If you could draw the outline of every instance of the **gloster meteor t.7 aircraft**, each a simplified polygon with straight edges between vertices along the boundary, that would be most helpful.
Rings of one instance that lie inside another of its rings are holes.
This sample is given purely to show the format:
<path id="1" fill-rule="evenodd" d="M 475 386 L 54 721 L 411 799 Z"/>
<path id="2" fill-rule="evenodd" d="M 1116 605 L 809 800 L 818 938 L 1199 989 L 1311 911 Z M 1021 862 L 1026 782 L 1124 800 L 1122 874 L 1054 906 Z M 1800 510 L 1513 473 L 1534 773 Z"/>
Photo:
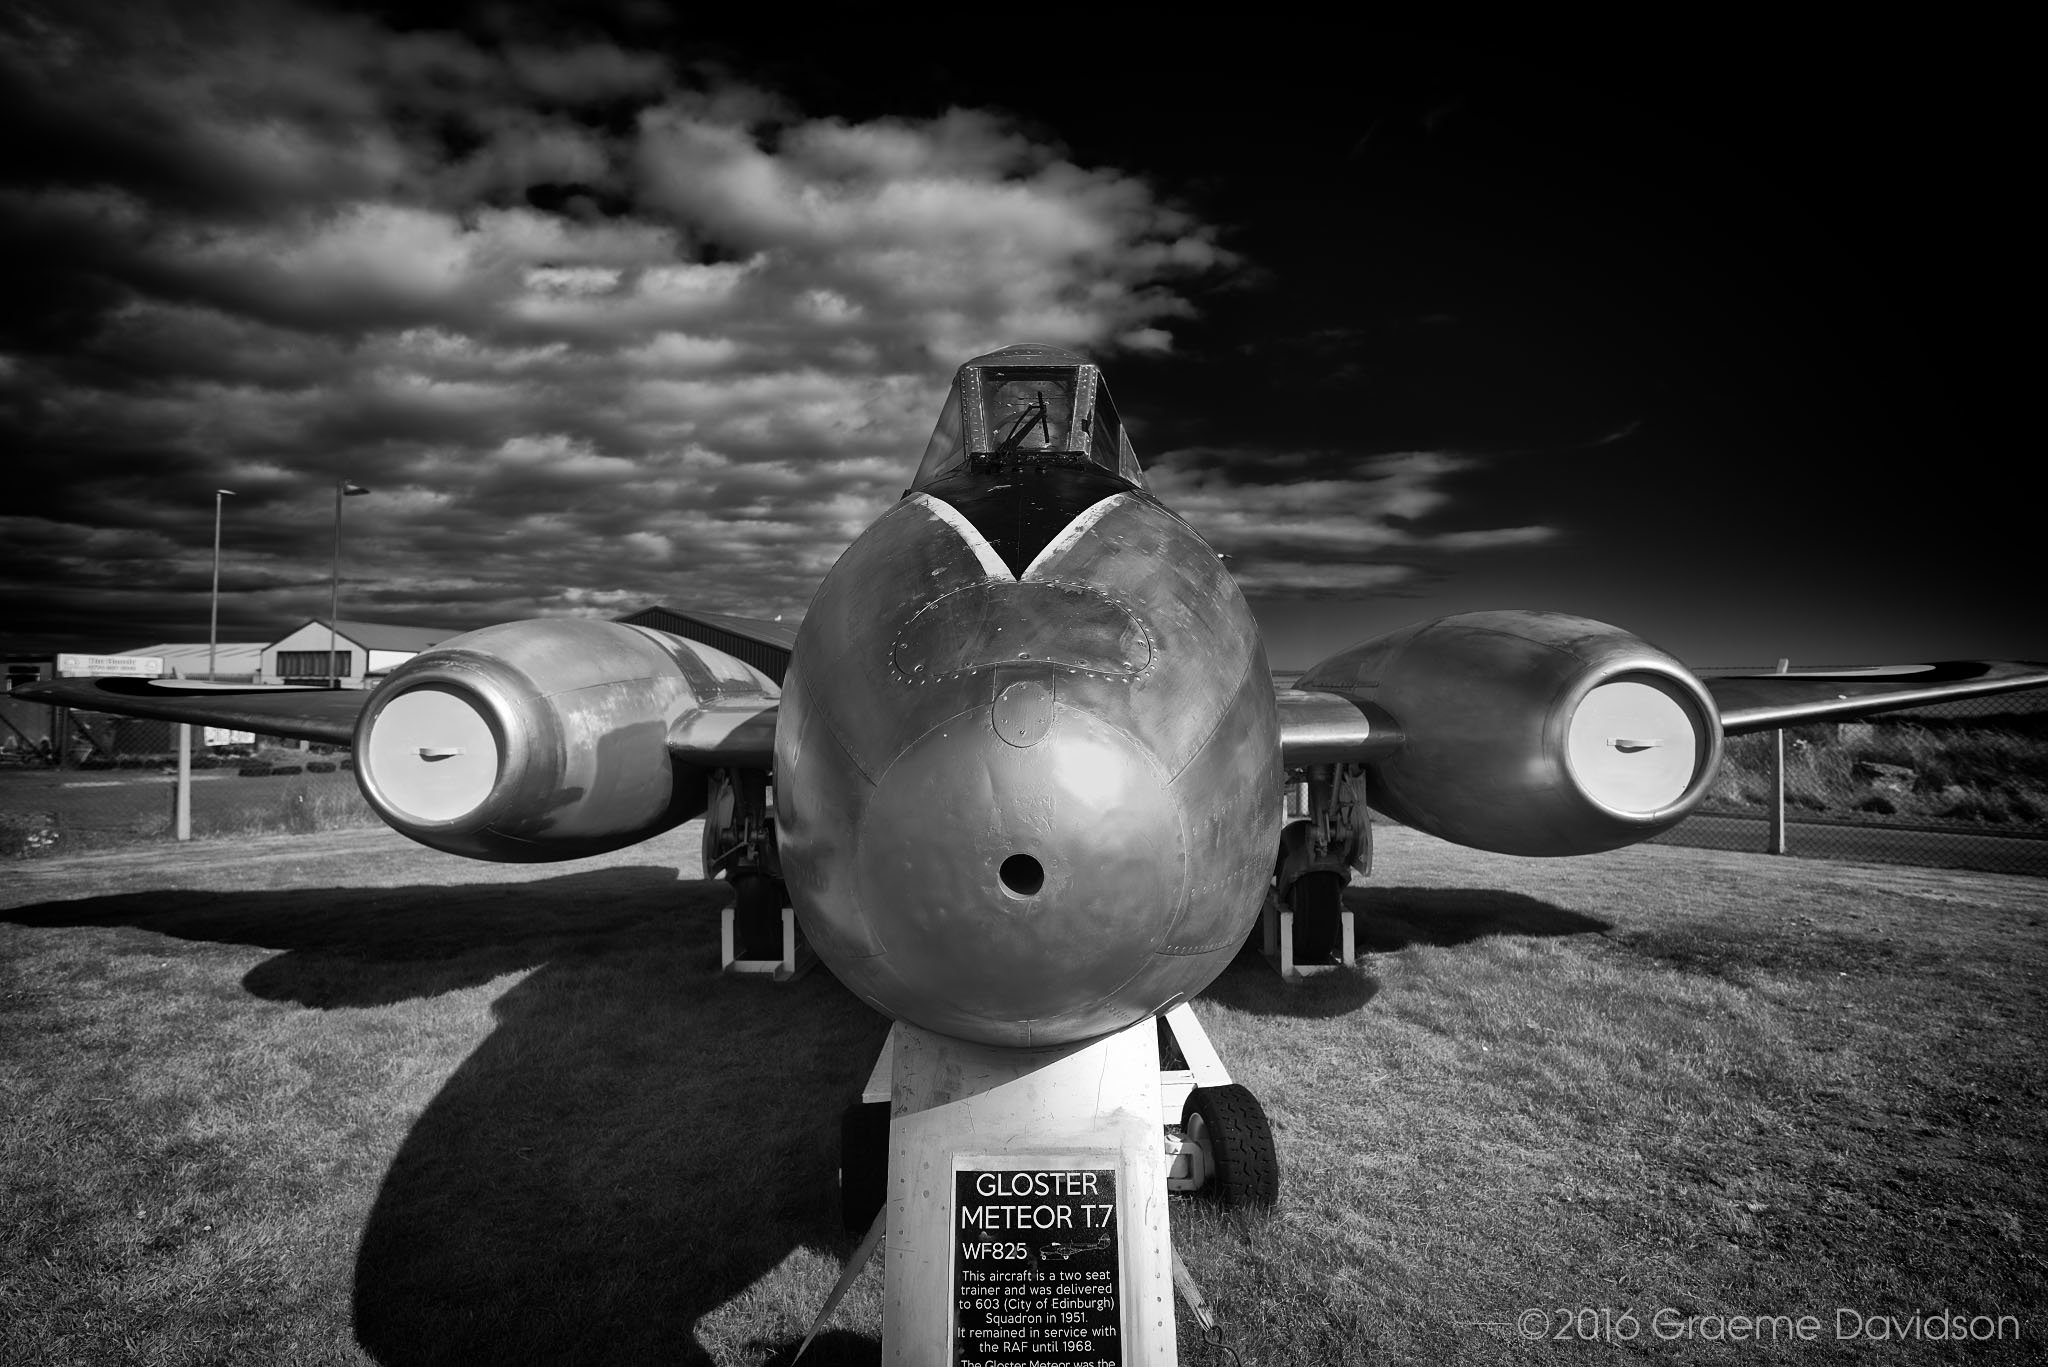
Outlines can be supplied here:
<path id="1" fill-rule="evenodd" d="M 1665 832 L 1692 811 L 1714 780 L 1724 735 L 2048 683 L 2039 667 L 1969 662 L 1832 674 L 1700 679 L 1669 654 L 1617 627 L 1547 611 L 1474 612 L 1417 625 L 1342 651 L 1276 691 L 1255 619 L 1223 563 L 1194 529 L 1151 493 L 1099 369 L 1063 349 L 1013 345 L 962 365 L 910 487 L 843 555 L 819 588 L 790 652 L 785 686 L 709 646 L 634 625 L 560 617 L 487 627 L 414 657 L 373 691 L 223 689 L 118 678 L 33 685 L 19 697 L 354 745 L 361 790 L 388 823 L 420 843 L 475 859 L 565 860 L 623 847 L 705 814 L 707 871 L 728 876 L 748 917 L 792 905 L 805 938 L 842 982 L 888 1016 L 968 1041 L 1023 1048 L 1092 1039 L 1172 1008 L 1203 990 L 1241 948 L 1270 894 L 1293 912 L 1302 957 L 1331 940 L 1341 887 L 1369 859 L 1368 807 L 1441 838 L 1489 850 L 1548 857 L 1609 850 Z M 1283 820 L 1286 784 L 1307 785 L 1306 817 Z"/>

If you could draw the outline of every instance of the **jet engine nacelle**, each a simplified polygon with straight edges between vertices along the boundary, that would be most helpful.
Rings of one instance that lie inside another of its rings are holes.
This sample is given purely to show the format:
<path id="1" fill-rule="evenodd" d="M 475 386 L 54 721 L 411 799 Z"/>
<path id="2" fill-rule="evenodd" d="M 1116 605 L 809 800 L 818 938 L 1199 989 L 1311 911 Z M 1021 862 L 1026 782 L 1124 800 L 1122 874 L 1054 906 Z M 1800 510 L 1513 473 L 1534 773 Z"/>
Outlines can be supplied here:
<path id="1" fill-rule="evenodd" d="M 705 772 L 671 762 L 666 740 L 675 721 L 717 692 L 774 688 L 743 663 L 697 643 L 618 622 L 563 618 L 501 624 L 456 637 L 394 669 L 359 716 L 354 741 L 358 782 L 368 801 L 391 826 L 420 843 L 466 857 L 511 862 L 553 861 L 603 853 L 650 837 L 698 816 L 705 808 Z"/>
<path id="2" fill-rule="evenodd" d="M 1461 844 L 1511 854 L 1551 856 L 1591 853 L 1634 843 L 1668 829 L 1697 807 L 1718 769 L 1723 745 L 1717 710 L 1698 679 L 1675 658 L 1619 628 L 1584 618 L 1544 612 L 1484 612 L 1447 617 L 1354 646 L 1310 670 L 1295 687 L 1341 693 L 1390 712 L 1407 738 L 1399 752 L 1371 767 L 1369 805 L 1410 826 Z"/>

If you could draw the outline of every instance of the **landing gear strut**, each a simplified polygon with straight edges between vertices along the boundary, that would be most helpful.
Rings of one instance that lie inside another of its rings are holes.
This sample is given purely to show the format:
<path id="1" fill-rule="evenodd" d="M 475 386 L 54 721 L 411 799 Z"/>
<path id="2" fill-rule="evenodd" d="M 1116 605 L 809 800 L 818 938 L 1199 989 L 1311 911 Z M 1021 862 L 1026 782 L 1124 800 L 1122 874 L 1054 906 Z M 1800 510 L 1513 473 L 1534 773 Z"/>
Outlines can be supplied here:
<path id="1" fill-rule="evenodd" d="M 722 933 L 722 966 L 727 973 L 766 973 L 783 982 L 802 975 L 815 960 L 798 934 L 781 872 L 776 844 L 772 791 L 764 770 L 720 769 L 709 775 L 702 842 L 705 876 L 723 875 L 734 890 L 734 905 L 725 911 Z"/>
<path id="2" fill-rule="evenodd" d="M 1342 894 L 1352 871 L 1370 872 L 1372 851 L 1371 825 L 1366 805 L 1366 774 L 1363 765 L 1316 765 L 1295 772 L 1275 866 L 1274 896 L 1264 914 L 1264 951 L 1287 980 L 1332 967 L 1349 965 L 1356 956 L 1352 914 L 1342 907 Z"/>

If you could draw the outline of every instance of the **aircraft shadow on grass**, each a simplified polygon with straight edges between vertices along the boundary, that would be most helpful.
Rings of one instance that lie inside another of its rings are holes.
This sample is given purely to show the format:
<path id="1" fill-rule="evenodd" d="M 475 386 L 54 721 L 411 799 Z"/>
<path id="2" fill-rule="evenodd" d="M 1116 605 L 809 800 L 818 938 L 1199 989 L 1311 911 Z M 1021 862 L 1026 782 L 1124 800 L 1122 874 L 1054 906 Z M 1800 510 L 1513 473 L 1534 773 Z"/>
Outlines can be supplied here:
<path id="1" fill-rule="evenodd" d="M 1515 892 L 1497 889 L 1448 889 L 1376 885 L 1348 890 L 1344 902 L 1355 914 L 1359 952 L 1388 952 L 1419 945 L 1449 947 L 1498 936 L 1562 936 L 1610 931 L 1613 923 Z"/>
<path id="2" fill-rule="evenodd" d="M 1608 931 L 1612 923 L 1519 893 L 1494 889 L 1441 889 L 1375 885 L 1347 890 L 1343 904 L 1354 913 L 1356 950 L 1363 956 L 1422 945 L 1453 947 L 1496 936 L 1565 936 Z M 1369 958 L 1350 969 L 1313 976 L 1294 986 L 1281 983 L 1261 954 L 1256 934 L 1223 975 L 1202 994 L 1235 1009 L 1259 1015 L 1312 1018 L 1342 1015 L 1361 1008 L 1376 996 L 1381 984 L 1371 971 Z"/>
<path id="3" fill-rule="evenodd" d="M 823 971 L 782 988 L 718 974 L 718 910 L 730 894 L 719 882 L 680 881 L 670 867 L 625 867 L 510 884 L 130 894 L 19 908 L 0 916 L 27 926 L 127 926 L 190 941 L 258 946 L 281 952 L 246 972 L 242 985 L 255 997 L 320 1009 L 390 1007 L 525 974 L 493 1002 L 494 1030 L 450 1076 L 413 1125 L 390 1164 L 361 1235 L 355 1273 L 355 1327 L 360 1346 L 386 1367 L 443 1362 L 706 1362 L 696 1326 L 801 1248 L 843 1259 L 836 1181 L 839 1109 L 856 1096 L 888 1024 Z M 1494 935 L 1565 935 L 1606 929 L 1608 924 L 1514 892 L 1376 887 L 1351 893 L 1362 951 L 1459 944 Z M 1361 1007 L 1378 988 L 1368 971 L 1352 969 L 1288 989 L 1251 953 L 1219 978 L 1208 995 L 1256 1013 L 1330 1017 Z M 814 1344 L 806 1363 L 874 1362 L 880 1347 L 871 1336 L 833 1330 Z M 753 1342 L 750 1350 L 786 1362 L 795 1343 Z M 402 1018 L 389 1018 L 394 1056 L 409 1046 Z"/>
<path id="4" fill-rule="evenodd" d="M 247 972 L 242 983 L 256 997 L 315 1008 L 387 1007 L 526 974 L 492 1003 L 494 1027 L 426 1105 L 391 1160 L 360 1236 L 354 1286 L 356 1339 L 385 1367 L 446 1362 L 708 1362 L 697 1326 L 801 1248 L 840 1262 L 851 1249 L 840 1223 L 836 1178 L 840 1108 L 857 1097 L 888 1024 L 823 971 L 787 987 L 726 978 L 716 971 L 723 883 L 678 880 L 674 869 L 636 866 L 510 884 L 219 893 L 168 891 L 52 903 L 0 912 L 0 919 L 39 926 L 129 926 L 192 941 L 258 946 L 283 951 Z M 874 1337 L 839 1330 L 820 1335 L 804 1363 L 874 1363 L 880 1354 Z M 400 1015 L 365 1021 L 366 1048 L 388 1027 L 394 1063 L 413 1037 Z M 752 1342 L 752 1352 L 786 1361 L 796 1344 Z"/>

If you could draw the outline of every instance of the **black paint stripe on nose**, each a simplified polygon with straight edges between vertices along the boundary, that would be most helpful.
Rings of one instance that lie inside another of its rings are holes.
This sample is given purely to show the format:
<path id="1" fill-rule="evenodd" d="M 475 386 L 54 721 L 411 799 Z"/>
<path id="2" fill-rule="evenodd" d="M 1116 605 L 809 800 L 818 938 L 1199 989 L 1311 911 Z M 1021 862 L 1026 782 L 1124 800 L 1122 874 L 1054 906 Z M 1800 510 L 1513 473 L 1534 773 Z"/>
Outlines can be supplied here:
<path id="1" fill-rule="evenodd" d="M 995 549 L 1014 575 L 1021 577 L 1040 552 L 1081 513 L 1107 497 L 1137 488 L 1129 481 L 1093 465 L 1038 465 L 1020 461 L 1018 467 L 999 472 L 958 470 L 925 486 L 920 492 L 944 501 L 960 512 Z"/>

